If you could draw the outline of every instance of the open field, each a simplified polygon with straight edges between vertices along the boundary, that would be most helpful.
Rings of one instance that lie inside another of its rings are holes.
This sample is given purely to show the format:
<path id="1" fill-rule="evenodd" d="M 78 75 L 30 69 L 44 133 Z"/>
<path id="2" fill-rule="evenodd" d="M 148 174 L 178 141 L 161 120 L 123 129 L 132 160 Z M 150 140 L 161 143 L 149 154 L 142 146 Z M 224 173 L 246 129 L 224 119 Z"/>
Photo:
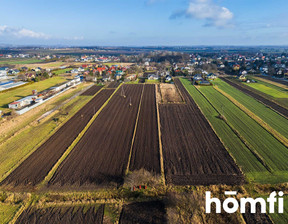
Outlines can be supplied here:
<path id="1" fill-rule="evenodd" d="M 280 87 L 264 82 L 258 79 L 256 83 L 245 83 L 245 85 L 249 86 L 259 91 L 271 96 L 271 97 L 278 98 L 287 99 L 288 101 L 288 91 Z"/>
<path id="2" fill-rule="evenodd" d="M 122 83 L 115 81 L 114 81 L 110 83 L 109 84 L 107 87 L 108 88 L 116 88 Z"/>
<path id="3" fill-rule="evenodd" d="M 62 103 L 65 104 L 59 108 L 53 113 L 39 123 L 36 120 L 43 114 L 43 110 L 34 112 L 30 117 L 27 117 L 25 122 L 19 124 L 10 130 L 5 134 L 6 138 L 5 137 L 1 138 L 0 151 L 1 155 L 0 160 L 1 165 L 0 168 L 0 182 L 5 175 L 18 164 L 25 159 L 28 155 L 39 147 L 39 144 L 48 139 L 48 137 L 52 135 L 54 131 L 58 128 L 70 118 L 82 107 L 92 98 L 88 96 L 76 97 L 68 102 L 66 104 L 67 98 L 75 95 L 75 91 L 72 91 L 71 93 L 64 97 L 63 96 L 52 103 L 58 105 Z M 17 123 L 15 120 L 10 120 L 8 124 L 4 123 L 1 124 L 2 126 L 9 125 L 9 127 Z M 46 105 L 47 109 L 52 109 L 54 105 Z M 56 123 L 53 119 L 55 118 L 59 119 Z M 17 127 L 20 127 L 20 130 L 17 130 Z M 23 115 L 19 116 L 22 117 Z"/>
<path id="4" fill-rule="evenodd" d="M 30 208 L 24 211 L 20 216 L 15 223 L 18 224 L 28 223 L 41 224 L 53 223 L 62 224 L 73 223 L 82 224 L 99 224 L 103 223 L 104 209 L 105 205 L 90 205 L 90 206 L 60 207 L 51 207 L 39 209 L 34 208 Z"/>
<path id="5" fill-rule="evenodd" d="M 19 68 L 20 68 L 24 66 L 32 69 L 33 68 L 41 67 L 43 69 L 49 68 L 52 69 L 56 69 L 60 67 L 61 66 L 69 66 L 70 64 L 66 62 L 57 61 L 55 62 L 39 63 L 42 61 L 39 61 L 35 63 L 20 63 L 15 66 Z"/>
<path id="6" fill-rule="evenodd" d="M 159 83 L 160 88 L 161 98 L 161 102 L 164 103 L 183 103 L 183 100 L 178 90 L 175 85 L 171 84 L 165 84 L 161 83 L 160 85 Z"/>
<path id="7" fill-rule="evenodd" d="M 278 176 L 278 181 L 286 182 L 288 177 L 287 170 L 288 172 L 288 166 L 287 162 L 288 156 L 288 152 L 287 148 L 283 145 L 276 139 L 254 120 L 245 113 L 224 96 L 212 87 L 200 87 L 199 89 L 209 100 L 212 104 L 221 114 L 233 129 L 237 130 L 238 133 L 241 137 L 246 142 L 250 149 L 257 154 L 258 158 L 264 166 L 272 172 L 275 177 Z"/>
<path id="8" fill-rule="evenodd" d="M 38 82 L 32 83 L 32 84 L 21 87 L 2 93 L 0 91 L 0 110 L 4 110 L 2 111 L 8 110 L 8 104 L 14 101 L 32 94 L 32 90 L 36 89 L 39 92 L 61 83 L 65 82 L 66 80 L 65 78 L 58 76 L 57 76 Z"/>
<path id="9" fill-rule="evenodd" d="M 13 218 L 20 206 L 21 205 L 15 205 L 11 204 L 3 203 L 0 202 L 0 222 L 1 224 L 5 224 L 9 223 L 9 221 Z"/>
<path id="10" fill-rule="evenodd" d="M 52 72 L 55 73 L 56 75 L 65 74 L 67 71 L 71 71 L 73 69 L 71 68 L 64 68 L 66 69 L 62 69 L 55 71 Z"/>
<path id="11" fill-rule="evenodd" d="M 171 104 L 167 105 L 163 104 L 159 104 L 160 113 L 162 140 L 165 172 L 167 182 L 179 185 L 198 185 L 221 184 L 241 184 L 243 181 L 243 177 L 239 169 L 209 124 L 206 119 L 180 81 L 176 78 L 175 83 L 181 92 L 186 104 Z"/>
<path id="12" fill-rule="evenodd" d="M 0 59 L 0 65 L 12 65 L 27 64 L 32 64 L 42 62 L 42 60 L 36 59 L 29 59 L 14 58 L 10 59 Z"/>
<path id="13" fill-rule="evenodd" d="M 251 206 L 247 204 L 246 205 L 246 211 L 243 215 L 244 221 L 245 219 L 246 224 L 253 224 L 257 223 L 266 224 L 273 224 L 273 222 L 272 222 L 267 214 L 262 214 L 261 212 L 261 208 L 259 204 L 256 205 L 256 213 L 251 213 Z"/>
<path id="14" fill-rule="evenodd" d="M 49 182 L 49 185 L 55 185 L 56 187 L 60 185 L 80 187 L 86 187 L 98 185 L 116 184 L 117 185 L 122 184 L 124 175 L 126 171 L 131 143 L 141 96 L 144 86 L 142 85 L 135 85 L 129 84 L 121 87 L 111 99 L 94 121 L 66 159 L 65 159 Z M 122 87 L 125 93 L 126 98 L 122 94 Z"/>
<path id="15" fill-rule="evenodd" d="M 262 181 L 263 177 L 267 178 L 270 174 L 267 169 L 263 166 L 242 141 L 238 137 L 231 129 L 224 120 L 219 118 L 219 113 L 199 91 L 193 86 L 189 80 L 185 79 L 181 79 L 181 81 L 187 90 L 198 105 L 201 110 L 205 116 L 209 121 L 213 127 L 217 135 L 228 149 L 231 154 L 236 161 L 238 165 L 244 172 L 247 178 L 251 181 Z"/>
<path id="16" fill-rule="evenodd" d="M 167 223 L 167 219 L 166 215 L 165 206 L 163 202 L 159 201 L 151 201 L 149 202 L 137 202 L 126 205 L 124 205 L 120 216 L 119 224 L 128 224 L 143 223 L 163 224 Z"/>
<path id="17" fill-rule="evenodd" d="M 100 86 L 94 85 L 87 90 L 80 95 L 84 96 L 92 96 L 96 94 L 102 87 Z"/>
<path id="18" fill-rule="evenodd" d="M 156 104 L 155 85 L 145 85 L 144 88 L 139 117 L 133 146 L 132 151 L 132 155 L 129 169 L 132 171 L 135 170 L 139 170 L 142 168 L 150 172 L 160 174 L 160 163 L 159 146 L 158 133 L 156 111 Z"/>
<path id="19" fill-rule="evenodd" d="M 272 77 L 265 76 L 261 76 L 261 78 L 274 82 L 279 83 L 283 85 L 288 86 L 288 81 L 283 80 L 274 78 Z"/>
<path id="20" fill-rule="evenodd" d="M 253 76 L 249 77 L 252 78 L 258 81 L 262 81 L 261 82 L 266 84 L 264 85 L 270 84 L 268 85 L 275 88 L 275 86 L 279 88 L 281 89 L 279 90 L 288 90 L 288 81 L 284 84 L 277 82 L 268 78 L 269 79 L 262 77 L 264 76 Z"/>
<path id="21" fill-rule="evenodd" d="M 258 94 L 257 92 L 253 91 L 253 88 L 249 88 L 249 87 L 245 85 L 241 85 L 241 83 L 237 83 L 237 81 L 233 81 L 230 79 L 224 78 L 220 78 L 232 86 L 241 91 L 251 96 L 257 100 L 268 106 L 273 109 L 287 118 L 288 118 L 288 109 L 285 108 L 276 103 L 275 103 L 267 98 L 263 97 L 263 96 Z"/>
<path id="22" fill-rule="evenodd" d="M 265 122 L 285 137 L 288 138 L 288 119 L 285 118 L 277 113 L 273 110 L 259 102 L 257 100 L 250 96 L 231 86 L 225 82 L 219 79 L 214 81 L 214 84 L 222 90 L 227 93 L 240 103 L 262 119 Z"/>
<path id="23" fill-rule="evenodd" d="M 110 96 L 113 92 L 113 90 L 103 90 L 96 95 L 93 99 L 80 110 L 59 129 L 43 144 L 35 151 L 18 167 L 0 184 L 5 185 L 10 184 L 14 186 L 23 185 L 30 185 L 34 186 L 44 180 L 45 177 L 54 165 L 74 140 L 87 124 L 93 116 L 98 110 L 105 102 Z"/>

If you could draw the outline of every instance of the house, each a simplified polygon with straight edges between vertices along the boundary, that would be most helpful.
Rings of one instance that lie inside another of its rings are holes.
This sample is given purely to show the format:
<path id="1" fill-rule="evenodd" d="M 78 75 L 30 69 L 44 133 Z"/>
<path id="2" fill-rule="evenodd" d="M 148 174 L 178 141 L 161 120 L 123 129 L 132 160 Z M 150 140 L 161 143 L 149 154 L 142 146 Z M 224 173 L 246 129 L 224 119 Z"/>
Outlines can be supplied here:
<path id="1" fill-rule="evenodd" d="M 31 79 L 35 78 L 35 74 L 33 73 L 26 73 L 25 76 L 27 80 L 31 80 Z"/>
<path id="2" fill-rule="evenodd" d="M 148 80 L 158 80 L 159 79 L 159 75 L 155 74 L 149 74 L 148 76 Z"/>
<path id="3" fill-rule="evenodd" d="M 198 80 L 202 80 L 202 75 L 200 74 L 196 74 L 195 76 L 194 74 L 193 80 L 198 81 Z"/>
<path id="4" fill-rule="evenodd" d="M 217 75 L 213 73 L 211 73 L 207 75 L 206 78 L 208 80 L 213 80 L 217 78 Z"/>
<path id="5" fill-rule="evenodd" d="M 171 82 L 172 81 L 172 77 L 170 75 L 166 75 L 165 78 L 166 83 L 167 82 Z"/>
<path id="6" fill-rule="evenodd" d="M 16 101 L 12 102 L 13 103 L 8 104 L 8 107 L 11 109 L 20 109 L 24 107 L 25 106 L 30 105 L 34 100 L 35 102 L 36 98 L 35 96 L 29 96 L 25 97 Z"/>
<path id="7" fill-rule="evenodd" d="M 127 80 L 131 81 L 136 80 L 136 74 L 132 74 L 126 77 L 127 79 Z"/>
<path id="8" fill-rule="evenodd" d="M 240 75 L 239 78 L 239 80 L 244 81 L 248 80 L 247 79 L 247 76 L 245 75 Z"/>
<path id="9" fill-rule="evenodd" d="M 79 73 L 78 69 L 72 69 L 70 72 L 73 74 L 78 74 Z"/>
<path id="10" fill-rule="evenodd" d="M 240 71 L 239 75 L 240 74 L 241 75 L 247 75 L 247 71 L 246 70 Z"/>
<path id="11" fill-rule="evenodd" d="M 0 70 L 0 80 L 5 79 L 7 79 L 7 71 L 5 70 Z"/>

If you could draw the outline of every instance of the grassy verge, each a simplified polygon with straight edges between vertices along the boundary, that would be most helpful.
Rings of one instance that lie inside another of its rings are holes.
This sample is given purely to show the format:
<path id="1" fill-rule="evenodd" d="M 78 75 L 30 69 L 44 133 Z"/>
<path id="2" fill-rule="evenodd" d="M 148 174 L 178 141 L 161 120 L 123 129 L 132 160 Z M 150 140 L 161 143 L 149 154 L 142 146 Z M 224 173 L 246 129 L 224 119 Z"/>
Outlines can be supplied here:
<path id="1" fill-rule="evenodd" d="M 0 154 L 2 155 L 0 158 L 0 180 L 3 179 L 32 153 L 59 128 L 70 118 L 82 107 L 91 99 L 91 96 L 79 96 L 75 98 L 75 99 L 68 103 L 61 109 L 62 111 L 57 113 L 52 117 L 41 123 L 34 126 L 30 126 L 23 131 L 0 146 Z M 57 123 L 52 119 L 57 117 L 59 119 Z M 66 110 L 69 106 L 69 112 L 67 115 Z"/>
<path id="2" fill-rule="evenodd" d="M 33 83 L 33 84 L 21 87 L 7 92 L 1 93 L 0 94 L 0 110 L 4 110 L 2 111 L 8 110 L 8 104 L 14 101 L 32 94 L 32 90 L 36 90 L 35 89 L 39 92 L 49 88 L 63 82 L 65 82 L 66 79 L 62 77 L 58 76 L 56 76 L 42 81 Z"/>
<path id="3" fill-rule="evenodd" d="M 125 84 L 138 84 L 139 83 L 139 79 L 135 79 L 137 80 L 125 82 Z"/>
<path id="4" fill-rule="evenodd" d="M 160 80 L 152 80 L 146 79 L 145 83 L 150 84 L 156 84 L 160 83 Z"/>
<path id="5" fill-rule="evenodd" d="M 15 215 L 19 209 L 20 207 L 20 205 L 10 204 L 4 203 L 0 203 L 0 223 L 3 224 L 9 223 L 9 222 Z"/>
<path id="6" fill-rule="evenodd" d="M 248 139 L 253 141 L 253 146 L 256 145 L 257 150 L 262 151 L 258 148 L 262 146 L 257 146 L 258 141 L 262 141 L 261 133 L 265 131 L 268 136 L 273 137 L 261 127 L 253 120 L 247 115 L 233 104 L 226 98 L 211 87 L 200 87 L 201 92 L 198 92 L 196 88 L 186 79 L 181 79 L 182 82 L 203 113 L 212 125 L 216 133 L 223 143 L 229 150 L 231 154 L 243 171 L 248 179 L 253 182 L 266 183 L 286 182 L 288 177 L 286 170 L 282 171 L 278 170 L 271 174 L 269 172 L 259 161 L 241 140 L 226 123 L 224 120 L 219 118 L 219 113 L 216 111 L 222 111 L 222 105 L 225 105 L 224 109 L 225 111 L 224 115 L 238 132 L 242 133 L 248 131 L 247 135 L 251 135 Z M 274 158 L 278 153 L 274 153 L 274 146 L 269 147 L 265 146 L 268 154 L 274 154 Z M 277 141 L 279 149 L 286 155 L 287 150 L 282 144 Z M 252 125 L 247 127 L 246 120 Z M 283 166 L 285 166 L 283 159 L 280 159 Z M 202 92 L 212 92 L 201 95 Z M 256 138 L 253 132 L 255 132 L 257 136 L 260 140 Z M 257 131 L 252 129 L 256 125 Z M 259 134 L 257 129 L 262 131 Z M 228 111 L 227 106 L 231 109 Z M 269 162 L 273 162 L 273 160 Z"/>

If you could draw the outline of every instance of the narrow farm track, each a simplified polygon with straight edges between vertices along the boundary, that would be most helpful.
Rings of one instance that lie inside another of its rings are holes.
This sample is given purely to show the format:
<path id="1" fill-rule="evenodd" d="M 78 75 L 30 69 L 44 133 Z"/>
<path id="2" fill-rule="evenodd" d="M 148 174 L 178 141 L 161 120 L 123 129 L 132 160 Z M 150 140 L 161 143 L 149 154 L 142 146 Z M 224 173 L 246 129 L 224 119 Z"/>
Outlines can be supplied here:
<path id="1" fill-rule="evenodd" d="M 78 135 L 82 131 L 93 116 L 97 111 L 106 101 L 110 97 L 114 90 L 102 90 L 59 129 L 44 143 L 34 152 L 21 164 L 5 179 L 3 181 L 0 185 L 10 185 L 14 186 L 23 185 L 29 185 L 34 186 L 40 183 L 45 177 L 51 169 Z"/>
<path id="2" fill-rule="evenodd" d="M 129 169 L 132 171 L 137 170 L 143 168 L 147 171 L 160 174 L 161 170 L 160 168 L 160 164 L 159 145 L 157 124 L 156 107 L 156 100 L 155 85 L 151 84 L 145 84 L 144 89 L 138 123 L 134 142 L 132 150 L 132 155 Z"/>
<path id="3" fill-rule="evenodd" d="M 133 134 L 141 96 L 144 85 L 123 85 L 116 93 L 94 121 L 73 150 L 60 166 L 49 182 L 49 187 L 56 187 L 63 186 L 88 187 L 99 185 L 105 185 L 110 184 L 115 185 L 119 185 L 123 183 L 123 178 L 126 170 L 129 157 L 129 151 L 131 147 L 131 141 Z"/>
<path id="4" fill-rule="evenodd" d="M 235 88 L 245 93 L 245 94 L 249 95 L 262 103 L 271 108 L 274 110 L 287 118 L 288 118 L 288 110 L 285 108 L 261 96 L 253 91 L 248 89 L 247 87 L 236 83 L 226 78 L 220 78 L 224 81 Z"/>
<path id="5" fill-rule="evenodd" d="M 167 182 L 179 185 L 198 185 L 221 184 L 239 184 L 243 183 L 244 179 L 242 174 L 232 158 L 226 150 L 206 119 L 180 81 L 176 78 L 175 83 L 183 96 L 186 104 L 171 104 L 167 105 L 163 104 L 159 104 L 160 114 L 162 139 L 164 160 L 164 165 Z"/>

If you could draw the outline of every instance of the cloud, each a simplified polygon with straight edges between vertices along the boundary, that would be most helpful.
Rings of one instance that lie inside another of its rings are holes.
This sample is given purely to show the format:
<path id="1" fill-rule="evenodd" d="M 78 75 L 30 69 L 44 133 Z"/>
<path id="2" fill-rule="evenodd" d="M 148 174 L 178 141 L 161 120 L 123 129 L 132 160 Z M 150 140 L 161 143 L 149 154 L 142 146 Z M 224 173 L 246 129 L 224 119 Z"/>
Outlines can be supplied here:
<path id="1" fill-rule="evenodd" d="M 4 26 L 0 26 L 0 35 L 13 36 L 17 37 L 18 38 L 26 38 L 43 39 L 48 39 L 51 38 L 47 35 L 43 33 L 37 32 L 27 29 L 23 28 L 19 28 L 9 27 L 5 25 Z"/>
<path id="2" fill-rule="evenodd" d="M 170 18 L 173 19 L 184 16 L 188 18 L 193 18 L 206 21 L 204 26 L 228 27 L 232 26 L 231 20 L 232 20 L 234 16 L 233 14 L 228 8 L 215 4 L 213 0 L 190 0 L 188 8 L 185 10 L 178 11 L 171 15 Z"/>

